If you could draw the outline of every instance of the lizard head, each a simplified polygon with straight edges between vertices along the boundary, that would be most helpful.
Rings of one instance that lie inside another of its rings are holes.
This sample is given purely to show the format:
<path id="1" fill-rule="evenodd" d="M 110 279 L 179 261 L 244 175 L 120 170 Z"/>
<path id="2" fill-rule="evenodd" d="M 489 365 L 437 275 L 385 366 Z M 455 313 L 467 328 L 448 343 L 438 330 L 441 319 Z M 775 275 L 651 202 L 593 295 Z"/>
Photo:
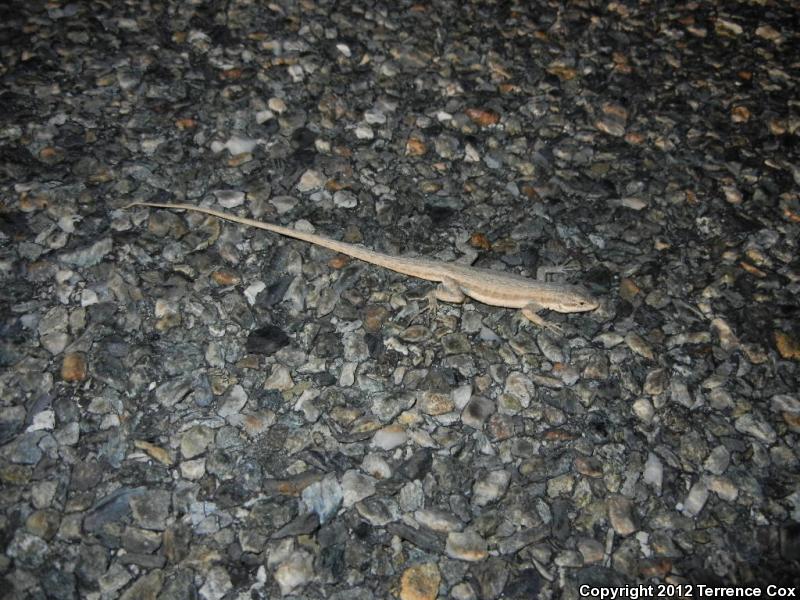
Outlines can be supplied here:
<path id="1" fill-rule="evenodd" d="M 595 298 L 586 290 L 579 286 L 571 286 L 569 292 L 559 299 L 559 311 L 567 313 L 585 312 L 595 310 L 599 305 L 599 301 Z"/>

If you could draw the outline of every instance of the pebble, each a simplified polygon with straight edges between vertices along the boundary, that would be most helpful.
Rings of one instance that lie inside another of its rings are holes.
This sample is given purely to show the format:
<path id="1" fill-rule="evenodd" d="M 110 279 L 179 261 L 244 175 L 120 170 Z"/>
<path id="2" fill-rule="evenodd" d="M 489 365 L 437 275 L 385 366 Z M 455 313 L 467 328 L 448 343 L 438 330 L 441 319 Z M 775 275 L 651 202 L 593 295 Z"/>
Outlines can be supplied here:
<path id="1" fill-rule="evenodd" d="M 181 435 L 180 442 L 181 455 L 186 459 L 191 459 L 205 452 L 208 447 L 214 440 L 214 430 L 202 425 L 197 425 L 188 430 Z"/>
<path id="2" fill-rule="evenodd" d="M 489 471 L 475 480 L 475 484 L 472 487 L 472 502 L 477 506 L 485 506 L 490 503 L 499 500 L 505 493 L 511 480 L 511 474 L 507 471 Z"/>
<path id="3" fill-rule="evenodd" d="M 341 488 L 342 504 L 345 508 L 349 508 L 364 499 L 376 493 L 376 479 L 367 475 L 364 475 L 354 470 L 349 470 L 343 474 L 341 481 Z"/>
<path id="4" fill-rule="evenodd" d="M 302 501 L 307 511 L 316 513 L 321 526 L 335 516 L 345 497 L 344 485 L 340 485 L 334 474 L 328 474 L 319 481 L 312 483 L 303 490 L 301 494 Z M 353 494 L 351 485 L 348 499 L 352 500 Z"/>
<path id="5" fill-rule="evenodd" d="M 734 425 L 737 431 L 751 436 L 768 445 L 774 444 L 778 436 L 772 426 L 757 413 L 748 413 L 737 418 Z"/>
<path id="6" fill-rule="evenodd" d="M 683 511 L 688 515 L 693 517 L 699 514 L 702 510 L 708 498 L 708 488 L 704 480 L 699 480 L 693 484 L 686 498 L 683 502 Z"/>
<path id="7" fill-rule="evenodd" d="M 441 580 L 441 576 L 438 566 L 434 563 L 422 563 L 408 568 L 402 573 L 400 584 L 400 596 L 401 600 L 435 600 L 438 596 L 438 592 Z"/>
<path id="8" fill-rule="evenodd" d="M 88 367 L 85 354 L 80 352 L 68 352 L 64 354 L 61 370 L 61 377 L 64 381 L 71 382 L 76 382 L 85 381 L 88 375 Z"/>
<path id="9" fill-rule="evenodd" d="M 414 513 L 414 518 L 420 525 L 437 532 L 444 533 L 448 533 L 452 531 L 462 531 L 463 525 L 460 520 L 450 513 L 444 510 L 429 508 L 418 509 Z"/>
<path id="10" fill-rule="evenodd" d="M 391 450 L 406 443 L 407 437 L 407 431 L 402 425 L 397 424 L 393 425 L 389 425 L 376 432 L 372 439 L 371 446 L 385 450 Z"/>
<path id="11" fill-rule="evenodd" d="M 304 551 L 296 551 L 290 555 L 287 559 L 279 564 L 274 574 L 275 579 L 280 588 L 281 595 L 284 596 L 297 593 L 305 587 L 314 577 L 313 558 L 310 554 Z"/>
<path id="12" fill-rule="evenodd" d="M 448 532 L 445 551 L 450 558 L 471 562 L 477 562 L 488 558 L 487 541 L 474 531 L 465 531 L 463 532 Z"/>
<path id="13" fill-rule="evenodd" d="M 632 517 L 632 508 L 631 501 L 627 498 L 618 494 L 612 494 L 608 500 L 608 516 L 612 527 L 617 534 L 623 537 L 627 537 L 637 530 Z"/>

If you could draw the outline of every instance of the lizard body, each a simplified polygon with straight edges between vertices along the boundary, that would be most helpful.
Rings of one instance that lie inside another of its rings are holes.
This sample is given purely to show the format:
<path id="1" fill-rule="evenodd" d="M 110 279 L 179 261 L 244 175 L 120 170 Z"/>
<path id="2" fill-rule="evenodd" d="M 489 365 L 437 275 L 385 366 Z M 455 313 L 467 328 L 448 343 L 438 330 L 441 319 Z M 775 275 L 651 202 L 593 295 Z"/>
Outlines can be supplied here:
<path id="1" fill-rule="evenodd" d="M 188 204 L 175 204 L 148 202 L 134 202 L 124 208 L 136 206 L 185 210 L 201 213 L 240 224 L 266 230 L 323 247 L 396 272 L 426 280 L 440 282 L 430 298 L 432 305 L 437 300 L 460 303 L 467 297 L 489 305 L 521 309 L 522 314 L 533 323 L 558 331 L 558 327 L 545 321 L 537 312 L 543 309 L 547 309 L 562 313 L 572 313 L 590 311 L 598 307 L 598 301 L 580 286 L 536 280 L 513 274 L 421 258 L 390 255 L 378 252 L 356 245 L 313 234 L 212 209 Z"/>

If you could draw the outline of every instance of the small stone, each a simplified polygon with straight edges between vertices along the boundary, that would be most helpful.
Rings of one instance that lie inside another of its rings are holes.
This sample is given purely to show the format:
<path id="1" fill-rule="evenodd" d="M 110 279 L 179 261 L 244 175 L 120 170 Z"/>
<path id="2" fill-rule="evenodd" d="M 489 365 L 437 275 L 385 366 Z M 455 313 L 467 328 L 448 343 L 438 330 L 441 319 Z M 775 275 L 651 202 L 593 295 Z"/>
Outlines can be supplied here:
<path id="1" fill-rule="evenodd" d="M 679 404 L 687 408 L 692 408 L 694 401 L 686 383 L 678 379 L 673 379 L 670 383 L 670 399 L 674 402 Z"/>
<path id="2" fill-rule="evenodd" d="M 385 480 L 391 478 L 393 473 L 392 468 L 386 460 L 377 454 L 368 454 L 362 461 L 360 469 L 377 480 Z"/>
<path id="3" fill-rule="evenodd" d="M 279 327 L 272 325 L 266 325 L 249 332 L 245 345 L 246 351 L 249 353 L 271 356 L 291 342 L 289 336 Z"/>
<path id="4" fill-rule="evenodd" d="M 30 432 L 42 430 L 52 431 L 55 427 L 56 416 L 54 410 L 43 410 L 35 414 L 30 425 L 26 428 L 26 432 Z"/>
<path id="5" fill-rule="evenodd" d="M 452 333 L 446 335 L 441 338 L 442 347 L 446 355 L 455 355 L 469 353 L 471 346 L 469 340 L 463 333 Z"/>
<path id="6" fill-rule="evenodd" d="M 142 575 L 132 584 L 125 591 L 120 597 L 120 600 L 157 600 L 163 585 L 164 573 L 162 570 L 158 569 Z M 202 593 L 201 589 L 201 597 L 206 598 Z"/>
<path id="7" fill-rule="evenodd" d="M 686 499 L 683 503 L 683 512 L 692 517 L 697 516 L 703 508 L 708 498 L 709 492 L 705 481 L 699 480 L 692 486 Z"/>
<path id="8" fill-rule="evenodd" d="M 302 193 L 318 190 L 322 188 L 324 183 L 323 177 L 319 172 L 312 169 L 305 171 L 295 187 Z"/>
<path id="9" fill-rule="evenodd" d="M 418 138 L 414 137 L 410 137 L 406 143 L 406 147 L 405 151 L 406 155 L 411 156 L 423 156 L 427 151 L 427 146 L 424 141 Z"/>
<path id="10" fill-rule="evenodd" d="M 535 389 L 531 380 L 526 376 L 520 373 L 512 373 L 506 378 L 504 391 L 516 397 L 520 402 L 523 407 L 527 408 L 534 394 Z M 541 349 L 542 344 L 539 345 Z"/>
<path id="11" fill-rule="evenodd" d="M 357 196 L 349 190 L 340 190 L 335 192 L 333 197 L 334 205 L 340 208 L 353 208 L 357 206 L 358 200 Z"/>
<path id="12" fill-rule="evenodd" d="M 796 397 L 786 394 L 779 394 L 772 397 L 770 406 L 773 411 L 780 413 L 788 412 L 794 414 L 800 414 L 800 400 Z"/>
<path id="13" fill-rule="evenodd" d="M 252 152 L 258 143 L 258 140 L 243 136 L 237 135 L 232 135 L 225 143 L 222 147 L 226 148 L 231 155 L 235 156 Z"/>
<path id="14" fill-rule="evenodd" d="M 737 418 L 734 425 L 736 430 L 740 432 L 751 436 L 768 445 L 773 444 L 777 438 L 777 434 L 770 424 L 763 419 L 758 413 L 748 413 Z"/>
<path id="15" fill-rule="evenodd" d="M 268 101 L 268 106 L 270 110 L 276 113 L 280 114 L 285 113 L 288 107 L 286 103 L 283 99 L 276 97 L 271 97 Z"/>
<path id="16" fill-rule="evenodd" d="M 64 354 L 61 370 L 61 376 L 64 381 L 75 382 L 83 381 L 87 378 L 88 371 L 85 354 L 79 352 L 69 352 Z"/>
<path id="17" fill-rule="evenodd" d="M 468 402 L 461 415 L 462 422 L 466 425 L 478 430 L 482 429 L 485 422 L 496 410 L 496 406 L 494 402 L 482 396 L 475 396 Z"/>
<path id="18" fill-rule="evenodd" d="M 774 42 L 779 43 L 784 39 L 780 32 L 769 25 L 760 25 L 755 31 L 756 35 L 763 38 Z"/>
<path id="19" fill-rule="evenodd" d="M 751 112 L 746 106 L 740 105 L 736 105 L 731 110 L 731 118 L 732 122 L 737 123 L 745 123 L 749 121 L 751 116 Z"/>
<path id="20" fill-rule="evenodd" d="M 89 267 L 99 264 L 105 256 L 112 252 L 113 248 L 113 240 L 109 237 L 105 237 L 87 247 L 80 248 L 74 251 L 64 253 L 59 256 L 59 260 L 64 263 L 74 266 L 81 267 Z"/>
<path id="21" fill-rule="evenodd" d="M 638 419 L 647 424 L 651 423 L 655 414 L 655 410 L 652 403 L 648 399 L 640 398 L 635 401 L 632 406 L 633 413 L 635 414 Z"/>
<path id="22" fill-rule="evenodd" d="M 480 535 L 472 531 L 464 532 L 450 532 L 447 537 L 445 553 L 451 558 L 471 562 L 475 562 L 483 560 L 488 557 L 487 542 Z"/>
<path id="23" fill-rule="evenodd" d="M 433 416 L 446 414 L 452 412 L 455 408 L 454 402 L 449 394 L 425 391 L 423 393 L 418 406 L 421 413 Z"/>
<path id="24" fill-rule="evenodd" d="M 324 524 L 334 516 L 342 504 L 343 498 L 343 488 L 339 483 L 335 475 L 331 473 L 326 475 L 322 480 L 312 483 L 301 492 L 302 502 L 308 511 L 317 514 L 320 525 Z M 353 471 L 349 471 L 349 473 L 354 473 L 358 476 L 359 474 Z"/>
<path id="25" fill-rule="evenodd" d="M 650 360 L 654 360 L 654 353 L 651 346 L 640 336 L 638 334 L 631 332 L 625 336 L 625 342 L 632 351 L 641 356 Z"/>
<path id="26" fill-rule="evenodd" d="M 602 462 L 598 459 L 594 457 L 577 456 L 573 462 L 574 465 L 577 472 L 585 476 L 593 478 L 600 478 L 603 474 Z"/>
<path id="27" fill-rule="evenodd" d="M 134 445 L 135 447 L 144 451 L 150 456 L 161 463 L 167 466 L 171 466 L 173 462 L 172 458 L 169 452 L 163 448 L 143 440 L 135 440 Z"/>
<path id="28" fill-rule="evenodd" d="M 405 570 L 401 578 L 400 593 L 401 600 L 436 600 L 441 579 L 441 577 L 438 567 L 435 563 L 426 563 L 413 566 Z"/>
<path id="29" fill-rule="evenodd" d="M 800 361 L 800 338 L 788 334 L 780 331 L 775 331 L 773 335 L 776 347 L 781 357 L 787 360 L 793 360 Z"/>
<path id="30" fill-rule="evenodd" d="M 379 331 L 389 316 L 389 312 L 385 307 L 379 306 L 367 306 L 364 317 L 364 325 L 368 332 L 375 332 Z"/>
<path id="31" fill-rule="evenodd" d="M 429 509 L 420 509 L 414 512 L 414 517 L 417 522 L 427 528 L 437 532 L 446 533 L 454 531 L 461 531 L 463 527 L 462 522 L 449 512 L 437 509 L 427 508 Z"/>
<path id="32" fill-rule="evenodd" d="M 650 371 L 646 376 L 643 391 L 649 396 L 658 396 L 666 390 L 669 383 L 669 380 L 666 369 L 659 368 Z"/>
<path id="33" fill-rule="evenodd" d="M 575 481 L 574 475 L 571 473 L 565 473 L 552 478 L 547 481 L 547 495 L 551 498 L 555 498 L 568 495 L 572 493 L 574 487 Z"/>
<path id="34" fill-rule="evenodd" d="M 212 192 L 220 205 L 225 208 L 229 209 L 241 206 L 245 200 L 245 193 L 238 190 L 216 190 Z"/>
<path id="35" fill-rule="evenodd" d="M 256 303 L 258 295 L 266 288 L 266 284 L 261 281 L 255 281 L 248 285 L 245 289 L 243 293 L 248 302 L 253 307 Z M 249 342 L 249 336 L 248 339 Z"/>
<path id="36" fill-rule="evenodd" d="M 643 474 L 643 482 L 653 487 L 656 494 L 660 496 L 661 492 L 663 479 L 663 466 L 658 456 L 651 452 L 648 455 Z"/>
<path id="37" fill-rule="evenodd" d="M 130 574 L 121 563 L 113 563 L 110 567 L 98 580 L 99 587 L 102 594 L 107 597 L 115 594 L 119 590 L 128 584 L 132 578 Z"/>
<path id="38" fill-rule="evenodd" d="M 708 471 L 716 475 L 722 475 L 728 467 L 730 463 L 730 454 L 726 447 L 722 445 L 719 445 L 712 450 L 704 462 L 704 468 Z"/>
<path id="39" fill-rule="evenodd" d="M 349 470 L 342 475 L 341 484 L 342 504 L 344 508 L 350 508 L 358 502 L 374 494 L 376 490 L 376 480 L 367 475 L 364 475 L 355 470 Z"/>
<path id="40" fill-rule="evenodd" d="M 355 131 L 356 138 L 362 140 L 372 140 L 375 135 L 373 129 L 367 125 L 362 123 L 356 126 Z"/>
<path id="41" fill-rule="evenodd" d="M 171 506 L 171 495 L 169 491 L 161 490 L 148 490 L 143 493 L 131 496 L 129 501 L 134 520 L 140 528 L 161 531 L 165 529 Z"/>
<path id="42" fill-rule="evenodd" d="M 473 122 L 482 127 L 488 127 L 497 124 L 500 120 L 500 115 L 494 111 L 488 109 L 472 108 L 467 108 L 464 112 Z"/>
<path id="43" fill-rule="evenodd" d="M 578 550 L 581 554 L 583 558 L 583 562 L 586 564 L 598 563 L 604 559 L 605 553 L 603 545 L 598 541 L 592 538 L 581 538 L 578 542 Z"/>
<path id="44" fill-rule="evenodd" d="M 286 366 L 277 364 L 273 367 L 272 371 L 264 384 L 264 389 L 269 390 L 286 391 L 290 389 L 295 385 L 291 377 L 290 371 Z"/>
<path id="45" fill-rule="evenodd" d="M 636 531 L 636 527 L 633 521 L 632 514 L 632 508 L 630 500 L 626 497 L 619 494 L 611 494 L 608 499 L 608 514 L 610 522 L 615 532 L 622 537 L 627 537 Z"/>
<path id="46" fill-rule="evenodd" d="M 400 339 L 406 342 L 413 343 L 419 343 L 428 340 L 432 334 L 429 328 L 422 325 L 412 325 L 399 334 Z"/>
<path id="47" fill-rule="evenodd" d="M 733 502 L 737 499 L 739 491 L 732 481 L 726 477 L 716 476 L 710 476 L 707 481 L 708 490 L 713 492 L 724 501 Z"/>
<path id="48" fill-rule="evenodd" d="M 472 492 L 473 492 L 472 500 L 475 505 L 480 506 L 484 506 L 501 498 L 507 489 L 510 482 L 511 476 L 509 472 L 504 470 L 498 470 L 485 473 L 475 481 Z"/>
<path id="49" fill-rule="evenodd" d="M 30 514 L 26 520 L 26 529 L 31 533 L 47 541 L 53 538 L 57 532 L 60 524 L 61 519 L 59 513 L 53 510 L 46 509 L 44 510 L 37 510 Z"/>
<path id="50" fill-rule="evenodd" d="M 396 501 L 390 498 L 369 498 L 356 504 L 355 506 L 358 513 L 372 525 L 376 527 L 384 527 L 389 523 L 397 520 L 400 516 L 400 511 Z"/>
<path id="51" fill-rule="evenodd" d="M 205 458 L 198 458 L 198 459 L 183 461 L 180 465 L 181 476 L 186 479 L 194 481 L 201 479 L 206 474 L 206 462 Z"/>
<path id="52" fill-rule="evenodd" d="M 279 565 L 275 573 L 275 579 L 278 583 L 283 596 L 299 591 L 309 583 L 313 577 L 313 557 L 308 553 L 304 551 L 295 551 L 288 558 Z"/>
<path id="53" fill-rule="evenodd" d="M 468 583 L 463 582 L 454 586 L 451 590 L 450 595 L 453 600 L 477 600 L 478 596 L 472 586 Z"/>
<path id="54" fill-rule="evenodd" d="M 391 450 L 406 443 L 407 439 L 407 433 L 404 426 L 397 424 L 391 424 L 376 432 L 371 441 L 371 445 L 385 450 Z"/>
<path id="55" fill-rule="evenodd" d="M 625 133 L 625 129 L 628 116 L 627 110 L 622 105 L 610 103 L 605 103 L 601 109 L 601 115 L 595 122 L 595 127 L 599 130 L 616 137 L 622 137 Z"/>
<path id="56" fill-rule="evenodd" d="M 186 459 L 191 459 L 205 452 L 209 445 L 213 442 L 214 436 L 214 430 L 202 425 L 196 425 L 182 434 L 180 443 L 181 455 Z"/>

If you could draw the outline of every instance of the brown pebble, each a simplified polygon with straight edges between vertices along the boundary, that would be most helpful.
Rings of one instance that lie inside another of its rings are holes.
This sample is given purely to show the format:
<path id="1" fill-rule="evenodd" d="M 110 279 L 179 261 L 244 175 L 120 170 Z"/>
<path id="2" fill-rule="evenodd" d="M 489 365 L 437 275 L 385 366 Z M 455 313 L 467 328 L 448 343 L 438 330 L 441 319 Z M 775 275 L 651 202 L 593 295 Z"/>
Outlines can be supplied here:
<path id="1" fill-rule="evenodd" d="M 551 429 L 544 432 L 542 438 L 547 441 L 571 441 L 580 438 L 581 436 L 575 433 L 562 429 Z"/>
<path id="2" fill-rule="evenodd" d="M 575 469 L 582 475 L 593 478 L 599 478 L 603 476 L 602 464 L 597 458 L 579 456 L 575 458 L 574 463 Z"/>
<path id="3" fill-rule="evenodd" d="M 748 273 L 756 277 L 760 278 L 764 278 L 767 276 L 765 272 L 750 264 L 746 262 L 742 261 L 740 263 L 740 267 Z"/>
<path id="4" fill-rule="evenodd" d="M 364 320 L 365 328 L 370 332 L 374 332 L 379 331 L 389 315 L 389 313 L 387 309 L 381 306 L 373 306 L 375 305 L 366 307 Z"/>
<path id="5" fill-rule="evenodd" d="M 180 130 L 184 130 L 195 129 L 197 126 L 197 122 L 192 118 L 183 118 L 175 120 L 175 126 Z"/>
<path id="6" fill-rule="evenodd" d="M 73 352 L 65 354 L 62 364 L 61 375 L 63 380 L 73 382 L 84 381 L 87 376 L 87 365 L 85 355 L 79 352 Z"/>
<path id="7" fill-rule="evenodd" d="M 552 75 L 554 75 L 563 81 L 568 81 L 573 79 L 577 76 L 577 72 L 574 68 L 558 63 L 553 63 L 547 68 L 547 72 Z"/>
<path id="8" fill-rule="evenodd" d="M 400 595 L 401 600 L 434 600 L 437 598 L 439 585 L 441 580 L 439 569 L 435 563 L 426 563 L 415 565 L 405 570 L 401 578 Z"/>
<path id="9" fill-rule="evenodd" d="M 420 138 L 410 137 L 407 141 L 405 151 L 406 155 L 413 156 L 420 156 L 424 155 L 427 151 L 427 147 L 425 143 Z"/>
<path id="10" fill-rule="evenodd" d="M 749 121 L 751 114 L 748 108 L 744 106 L 739 105 L 734 107 L 731 112 L 731 118 L 734 123 L 743 123 Z"/>
<path id="11" fill-rule="evenodd" d="M 140 449 L 159 462 L 167 466 L 171 466 L 174 462 L 168 451 L 161 447 L 143 440 L 134 440 L 134 446 L 139 449 Z"/>
<path id="12" fill-rule="evenodd" d="M 484 250 L 489 250 L 491 246 L 490 242 L 486 235 L 480 232 L 476 232 L 471 235 L 469 241 L 470 246 Z"/>
<path id="13" fill-rule="evenodd" d="M 639 294 L 641 290 L 633 280 L 629 278 L 624 278 L 621 282 L 619 291 L 620 295 L 624 300 L 631 301 L 635 296 Z"/>
<path id="14" fill-rule="evenodd" d="M 234 274 L 228 271 L 212 271 L 211 276 L 212 280 L 219 285 L 224 286 L 236 285 L 240 282 L 240 278 Z"/>
<path id="15" fill-rule="evenodd" d="M 472 108 L 465 109 L 465 114 L 475 123 L 483 127 L 494 125 L 498 123 L 500 119 L 500 115 L 497 113 L 491 110 Z"/>
<path id="16" fill-rule="evenodd" d="M 796 360 L 800 361 L 800 340 L 783 332 L 777 331 L 774 334 L 774 339 L 776 347 L 782 358 L 792 360 Z"/>
<path id="17" fill-rule="evenodd" d="M 645 560 L 640 566 L 640 574 L 647 578 L 655 578 L 662 579 L 670 573 L 672 569 L 672 562 L 666 558 Z"/>

